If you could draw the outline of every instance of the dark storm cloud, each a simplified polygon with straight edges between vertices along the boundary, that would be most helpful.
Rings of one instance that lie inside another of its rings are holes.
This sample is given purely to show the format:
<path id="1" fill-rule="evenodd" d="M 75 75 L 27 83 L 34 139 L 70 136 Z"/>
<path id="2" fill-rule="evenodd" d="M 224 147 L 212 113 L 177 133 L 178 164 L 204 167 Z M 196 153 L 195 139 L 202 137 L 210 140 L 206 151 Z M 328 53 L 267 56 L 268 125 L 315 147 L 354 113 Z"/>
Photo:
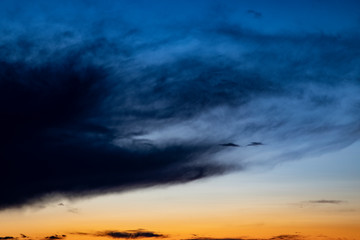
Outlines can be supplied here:
<path id="1" fill-rule="evenodd" d="M 97 1 L 57 7 L 44 1 L 41 7 L 32 10 L 37 17 L 29 19 L 26 0 L 14 8 L 8 7 L 14 2 L 4 1 L 1 9 L 0 66 L 0 125 L 1 191 L 0 208 L 17 207 L 51 196 L 61 195 L 71 198 L 131 190 L 136 188 L 187 182 L 245 168 L 250 163 L 246 161 L 251 156 L 253 165 L 258 161 L 272 163 L 336 150 L 350 145 L 359 139 L 360 81 L 360 43 L 358 35 L 350 33 L 335 35 L 320 33 L 264 33 L 244 27 L 224 17 L 203 21 L 188 22 L 187 16 L 176 20 L 171 17 L 182 15 L 178 12 L 165 21 L 150 17 L 153 11 L 141 12 L 143 8 L 132 9 L 133 15 L 129 16 L 129 4 L 125 1 L 110 7 Z M 258 148 L 221 148 L 218 144 L 235 142 L 244 146 L 250 142 L 251 146 L 267 144 Z M 256 159 L 257 154 L 269 150 L 268 159 Z"/>
<path id="2" fill-rule="evenodd" d="M 0 237 L 0 239 L 5 239 L 3 240 L 10 239 L 16 239 L 14 237 L 10 236 L 6 236 L 4 237 Z"/>
<path id="3" fill-rule="evenodd" d="M 110 91 L 111 85 L 107 79 L 108 70 L 101 66 L 83 62 L 82 58 L 71 51 L 71 56 L 56 57 L 39 64 L 35 64 L 22 61 L 6 61 L 4 54 L 0 68 L 1 81 L 0 85 L 1 135 L 1 160 L 2 169 L 6 170 L 2 175 L 2 179 L 12 179 L 16 174 L 16 178 L 10 183 L 2 180 L 1 189 L 7 189 L 0 202 L 1 208 L 24 203 L 48 193 L 56 193 L 71 195 L 93 194 L 103 192 L 118 191 L 136 187 L 185 182 L 215 174 L 219 174 L 225 171 L 226 167 L 200 161 L 195 163 L 209 147 L 206 143 L 171 144 L 160 146 L 145 142 L 132 142 L 127 148 L 118 146 L 114 143 L 115 137 L 132 136 L 132 125 L 143 124 L 148 119 L 157 118 L 155 109 L 131 110 L 127 103 L 126 95 L 135 90 L 125 87 L 114 97 Z M 174 114 L 169 112 L 167 118 L 171 118 L 177 112 L 173 108 Z M 112 112 L 116 107 L 120 107 L 115 116 Z M 120 99 L 111 100 L 116 97 Z"/>

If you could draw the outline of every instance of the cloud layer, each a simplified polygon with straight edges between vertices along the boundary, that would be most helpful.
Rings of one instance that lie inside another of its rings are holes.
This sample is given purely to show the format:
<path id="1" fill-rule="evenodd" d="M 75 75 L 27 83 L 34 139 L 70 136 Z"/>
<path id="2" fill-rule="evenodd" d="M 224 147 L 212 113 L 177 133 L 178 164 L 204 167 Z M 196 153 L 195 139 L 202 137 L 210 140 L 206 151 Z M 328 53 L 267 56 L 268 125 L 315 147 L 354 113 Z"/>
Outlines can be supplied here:
<path id="1" fill-rule="evenodd" d="M 99 237 L 108 237 L 118 239 L 127 239 L 146 238 L 166 238 L 167 236 L 162 234 L 151 231 L 149 231 L 142 229 L 137 229 L 139 230 L 119 231 L 111 230 L 92 233 L 87 233 L 81 232 L 73 233 L 71 234 L 78 235 L 85 235 Z"/>
<path id="2" fill-rule="evenodd" d="M 186 17 L 169 17 L 166 24 L 158 19 L 149 20 L 152 13 L 141 14 L 126 1 L 114 6 L 83 2 L 73 6 L 53 6 L 44 2 L 41 8 L 31 10 L 38 17 L 29 19 L 24 7 L 4 0 L 2 9 L 0 52 L 0 121 L 1 193 L 0 208 L 17 207 L 53 194 L 74 197 L 102 194 L 158 185 L 181 183 L 243 169 L 252 164 L 268 164 L 336 150 L 346 147 L 359 139 L 360 82 L 359 77 L 360 36 L 353 32 L 334 34 L 306 32 L 264 32 L 247 27 L 220 12 L 216 17 L 210 9 L 202 10 L 200 19 L 190 23 Z M 250 148 L 225 148 L 219 145 L 230 142 Z M 262 16 L 259 12 L 252 10 L 245 15 Z M 123 8 L 134 9 L 134 15 L 126 14 Z M 181 16 L 181 12 L 176 12 L 173 16 Z M 165 3 L 160 9 L 170 7 Z M 253 21 L 262 21 L 262 17 Z"/>

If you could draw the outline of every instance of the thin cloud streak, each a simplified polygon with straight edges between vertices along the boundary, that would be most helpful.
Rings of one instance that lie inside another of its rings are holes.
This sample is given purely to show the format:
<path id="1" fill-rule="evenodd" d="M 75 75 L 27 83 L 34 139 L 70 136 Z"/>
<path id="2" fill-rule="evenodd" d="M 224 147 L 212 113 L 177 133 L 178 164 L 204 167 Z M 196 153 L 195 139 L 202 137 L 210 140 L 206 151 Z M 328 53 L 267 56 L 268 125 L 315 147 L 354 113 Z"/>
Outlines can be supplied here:
<path id="1" fill-rule="evenodd" d="M 318 204 L 341 204 L 345 202 L 341 200 L 326 200 L 322 199 L 324 200 L 313 200 L 309 201 L 309 203 Z"/>

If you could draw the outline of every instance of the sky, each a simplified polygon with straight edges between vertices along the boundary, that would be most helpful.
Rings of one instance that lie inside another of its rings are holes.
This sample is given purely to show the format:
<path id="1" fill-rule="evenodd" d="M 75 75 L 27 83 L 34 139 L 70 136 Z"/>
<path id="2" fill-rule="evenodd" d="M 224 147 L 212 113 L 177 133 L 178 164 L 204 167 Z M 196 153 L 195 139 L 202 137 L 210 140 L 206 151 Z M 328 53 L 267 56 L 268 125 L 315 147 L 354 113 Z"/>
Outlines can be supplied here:
<path id="1" fill-rule="evenodd" d="M 358 1 L 303 1 L 191 0 L 176 1 L 154 0 L 113 1 L 107 0 L 49 1 L 1 0 L 0 8 L 0 240 L 158 239 L 207 240 L 360 240 L 360 5 Z"/>

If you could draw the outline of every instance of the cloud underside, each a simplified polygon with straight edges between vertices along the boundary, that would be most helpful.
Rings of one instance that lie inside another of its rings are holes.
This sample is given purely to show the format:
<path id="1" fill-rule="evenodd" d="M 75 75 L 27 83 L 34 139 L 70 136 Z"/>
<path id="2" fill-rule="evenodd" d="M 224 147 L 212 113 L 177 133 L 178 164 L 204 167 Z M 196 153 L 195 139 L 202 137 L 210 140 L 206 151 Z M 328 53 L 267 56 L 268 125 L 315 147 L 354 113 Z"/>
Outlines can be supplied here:
<path id="1" fill-rule="evenodd" d="M 269 164 L 340 149 L 357 141 L 359 137 L 360 103 L 359 90 L 360 38 L 355 35 L 334 36 L 324 34 L 288 33 L 266 34 L 249 29 L 235 23 L 214 21 L 196 26 L 183 24 L 171 29 L 158 25 L 156 36 L 147 33 L 144 25 L 120 23 L 121 28 L 116 31 L 104 19 L 102 31 L 94 30 L 100 20 L 95 18 L 92 26 L 87 31 L 76 31 L 77 25 L 64 24 L 61 29 L 51 28 L 40 32 L 30 30 L 4 29 L 7 34 L 1 34 L 0 49 L 0 126 L 1 190 L 0 208 L 18 207 L 52 195 L 60 195 L 72 198 L 116 192 L 160 185 L 182 183 L 244 169 L 251 164 L 259 162 Z M 219 145 L 233 142 L 250 148 L 225 148 Z M 178 32 L 187 32 L 186 37 L 179 37 Z"/>
<path id="2" fill-rule="evenodd" d="M 314 200 L 308 201 L 309 203 L 316 204 L 341 204 L 345 202 L 341 200 L 327 200 L 323 199 L 321 200 Z"/>

